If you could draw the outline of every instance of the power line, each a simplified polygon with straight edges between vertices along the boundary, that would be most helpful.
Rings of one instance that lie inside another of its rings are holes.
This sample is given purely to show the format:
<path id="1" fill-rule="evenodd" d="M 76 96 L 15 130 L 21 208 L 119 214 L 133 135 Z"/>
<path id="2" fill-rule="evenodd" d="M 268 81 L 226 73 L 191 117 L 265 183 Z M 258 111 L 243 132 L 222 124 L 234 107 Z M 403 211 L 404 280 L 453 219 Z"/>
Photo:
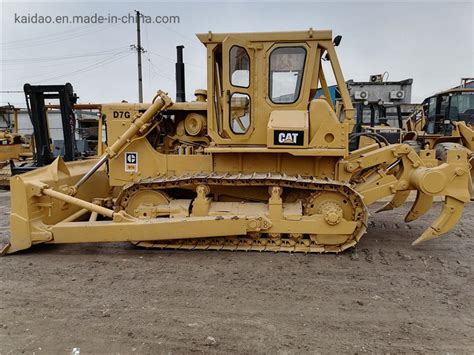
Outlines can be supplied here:
<path id="1" fill-rule="evenodd" d="M 40 46 L 48 44 L 52 44 L 64 41 L 69 41 L 72 39 L 78 38 L 87 35 L 95 33 L 114 26 L 116 25 L 109 25 L 107 24 L 95 29 L 91 27 L 89 30 L 78 33 L 72 34 L 70 35 L 62 33 L 58 38 L 38 40 L 33 42 L 30 44 L 20 44 L 16 46 L 14 42 L 10 45 L 2 45 L 3 49 L 13 50 L 18 49 L 27 48 Z"/>
<path id="2" fill-rule="evenodd" d="M 126 57 L 130 55 L 132 53 L 125 53 L 125 54 L 114 59 L 110 57 L 95 64 L 76 70 L 72 72 L 53 77 L 43 79 L 39 81 L 33 82 L 32 81 L 33 84 L 38 83 L 41 81 L 48 81 L 60 79 L 75 75 L 89 71 L 105 65 L 110 64 Z M 115 54 L 113 57 L 116 56 Z"/>
<path id="3" fill-rule="evenodd" d="M 37 75 L 30 76 L 16 77 L 14 78 L 15 82 L 15 84 L 19 81 L 24 81 L 37 82 L 42 81 L 44 77 L 52 74 L 56 74 L 58 71 L 56 67 L 53 71 L 44 72 Z M 88 66 L 93 66 L 97 64 L 99 64 L 104 61 L 112 58 L 117 55 L 128 52 L 128 50 L 123 50 L 125 51 L 121 51 L 114 53 L 107 58 L 98 60 L 94 58 L 92 63 L 91 60 L 92 59 L 88 59 L 84 62 L 89 62 Z M 67 63 L 63 63 L 59 65 L 64 65 Z M 73 64 L 77 64 L 78 62 L 77 61 Z"/>
<path id="4" fill-rule="evenodd" d="M 196 39 L 194 38 L 189 37 L 189 36 L 182 33 L 176 30 L 170 28 L 160 23 L 159 25 L 164 28 L 168 30 L 169 31 L 173 32 L 177 34 L 183 38 L 188 40 L 193 46 L 198 47 L 201 49 L 204 48 L 196 44 Z"/>
<path id="5" fill-rule="evenodd" d="M 151 58 L 148 58 L 148 61 L 150 65 L 150 69 L 151 67 L 153 72 L 156 76 L 162 77 L 171 81 L 174 81 L 174 78 L 162 74 L 158 71 L 159 69 L 159 68 L 155 66 L 151 60 Z"/>
<path id="6" fill-rule="evenodd" d="M 60 32 L 62 33 L 57 33 L 57 32 L 49 34 L 27 38 L 26 39 L 22 39 L 11 41 L 0 42 L 0 45 L 7 45 L 13 43 L 34 42 L 38 39 L 46 39 L 49 37 L 55 37 L 62 36 L 67 33 L 81 31 L 84 29 L 86 29 L 90 28 L 90 25 L 86 25 L 79 28 L 72 29 L 64 31 Z"/>
<path id="7" fill-rule="evenodd" d="M 26 63 L 39 63 L 43 62 L 56 61 L 81 58 L 86 57 L 102 56 L 105 55 L 110 54 L 119 50 L 123 50 L 129 46 L 124 46 L 111 49 L 95 52 L 86 52 L 82 54 L 64 56 L 60 57 L 49 57 L 27 58 L 22 58 L 8 59 L 0 61 L 4 65 L 16 65 L 14 64 L 22 65 Z"/>
<path id="8" fill-rule="evenodd" d="M 171 57 L 164 56 L 153 51 L 149 50 L 150 53 L 165 60 L 169 61 L 173 63 L 175 62 L 175 59 L 169 58 Z M 185 61 L 184 63 L 187 65 L 200 69 L 200 71 L 202 70 L 206 70 L 206 68 L 202 67 L 202 66 Z"/>
<path id="9" fill-rule="evenodd" d="M 24 44 L 20 41 L 11 41 L 6 44 L 1 45 L 7 49 L 12 49 L 28 47 L 35 46 L 45 43 L 54 43 L 79 37 L 93 33 L 95 33 L 107 28 L 108 26 L 104 24 L 99 26 L 98 28 L 93 28 L 89 26 L 85 26 L 85 28 L 80 30 L 75 33 L 68 34 L 72 31 L 65 31 L 55 35 L 51 38 L 48 38 L 48 36 L 42 36 L 34 37 L 34 39 L 26 40 Z"/>
<path id="10" fill-rule="evenodd" d="M 130 53 L 122 51 L 113 55 L 108 57 L 109 58 L 102 59 L 91 64 L 71 72 L 66 73 L 50 77 L 46 75 L 52 74 L 57 72 L 57 71 L 45 73 L 37 76 L 18 79 L 16 80 L 26 80 L 33 84 L 51 80 L 54 80 L 67 77 L 73 75 L 79 74 L 113 62 L 129 55 Z M 116 56 L 120 54 L 124 54 L 117 58 Z"/>

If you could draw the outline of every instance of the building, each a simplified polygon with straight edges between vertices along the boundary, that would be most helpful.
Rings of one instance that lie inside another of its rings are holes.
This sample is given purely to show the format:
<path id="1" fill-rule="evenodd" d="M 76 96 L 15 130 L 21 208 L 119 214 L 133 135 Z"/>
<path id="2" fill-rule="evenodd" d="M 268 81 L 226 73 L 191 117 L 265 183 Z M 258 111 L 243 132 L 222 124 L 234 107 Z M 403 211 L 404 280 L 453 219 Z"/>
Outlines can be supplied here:
<path id="1" fill-rule="evenodd" d="M 350 80 L 346 82 L 351 98 L 353 102 L 366 101 L 369 103 L 376 102 L 387 105 L 396 104 L 411 104 L 411 100 L 413 79 L 407 79 L 400 81 L 383 81 L 383 75 L 371 75 L 369 81 L 363 82 L 357 82 L 353 80 Z"/>

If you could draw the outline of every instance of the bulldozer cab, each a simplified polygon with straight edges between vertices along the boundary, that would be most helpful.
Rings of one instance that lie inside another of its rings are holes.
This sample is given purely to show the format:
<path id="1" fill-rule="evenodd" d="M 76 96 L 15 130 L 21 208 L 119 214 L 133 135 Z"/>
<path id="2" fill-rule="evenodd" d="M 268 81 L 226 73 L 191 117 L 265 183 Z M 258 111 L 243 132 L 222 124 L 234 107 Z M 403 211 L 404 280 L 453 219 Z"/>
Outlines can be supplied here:
<path id="1" fill-rule="evenodd" d="M 207 48 L 208 68 L 208 134 L 217 145 L 240 146 L 245 145 L 266 146 L 270 148 L 345 148 L 344 133 L 347 137 L 345 125 L 352 124 L 354 113 L 334 47 L 331 31 L 315 31 L 311 29 L 302 32 L 216 34 L 211 32 L 197 35 L 200 40 Z M 342 106 L 340 116 L 331 102 L 325 74 L 321 65 L 322 59 L 330 62 L 333 75 L 340 89 Z M 328 131 L 316 133 L 323 125 L 333 128 L 333 134 Z M 317 89 L 322 89 L 324 96 L 313 100 Z M 333 144 L 342 140 L 343 144 Z"/>

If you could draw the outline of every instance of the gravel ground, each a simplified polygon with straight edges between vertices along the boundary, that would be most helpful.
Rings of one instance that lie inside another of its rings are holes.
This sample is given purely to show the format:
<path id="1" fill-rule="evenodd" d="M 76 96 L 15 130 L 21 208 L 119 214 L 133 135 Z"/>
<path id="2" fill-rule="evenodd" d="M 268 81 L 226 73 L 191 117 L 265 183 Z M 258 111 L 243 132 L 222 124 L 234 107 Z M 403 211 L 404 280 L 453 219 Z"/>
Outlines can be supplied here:
<path id="1" fill-rule="evenodd" d="M 338 255 L 301 255 L 282 253 L 191 251 L 151 251 L 135 248 L 126 243 L 41 246 L 0 259 L 0 354 L 23 353 L 66 354 L 79 347 L 82 353 L 238 353 L 429 353 L 474 353 L 474 303 L 473 298 L 474 204 L 466 208 L 461 224 L 446 237 L 412 248 L 410 244 L 439 212 L 439 206 L 422 219 L 408 226 L 402 223 L 406 208 L 372 216 L 369 231 L 356 248 Z M 9 192 L 0 192 L 0 238 L 8 239 Z"/>

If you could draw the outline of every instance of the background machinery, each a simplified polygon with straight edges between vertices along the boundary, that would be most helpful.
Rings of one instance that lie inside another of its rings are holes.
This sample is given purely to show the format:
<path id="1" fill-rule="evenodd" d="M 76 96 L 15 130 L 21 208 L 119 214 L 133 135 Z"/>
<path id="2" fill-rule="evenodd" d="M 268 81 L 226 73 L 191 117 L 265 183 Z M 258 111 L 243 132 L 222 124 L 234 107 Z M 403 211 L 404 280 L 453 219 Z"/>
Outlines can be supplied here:
<path id="1" fill-rule="evenodd" d="M 356 113 L 356 123 L 353 133 L 351 143 L 351 150 L 364 147 L 374 143 L 381 139 L 391 144 L 399 143 L 402 141 L 404 130 L 403 123 L 405 119 L 412 111 L 414 106 L 411 102 L 411 96 L 413 79 L 407 79 L 399 81 L 388 81 L 388 71 L 383 74 L 370 75 L 369 81 L 361 82 L 350 80 L 346 82 Z M 361 132 L 368 133 L 361 136 Z"/>
<path id="2" fill-rule="evenodd" d="M 436 149 L 440 155 L 447 150 L 456 147 L 460 149 L 463 147 L 467 150 L 471 166 L 471 176 L 474 171 L 474 78 L 462 78 L 460 86 L 436 94 L 425 99 L 423 103 L 407 118 L 406 123 L 407 131 L 404 136 L 404 142 L 413 146 L 417 149 L 425 148 L 430 149 Z"/>
<path id="3" fill-rule="evenodd" d="M 415 140 L 422 146 L 433 148 L 440 143 L 447 142 L 458 143 L 463 145 L 470 150 L 474 152 L 474 79 L 465 78 L 459 87 L 441 92 L 427 98 L 413 113 L 406 122 L 408 132 L 404 140 Z"/>
<path id="4" fill-rule="evenodd" d="M 351 137 L 350 151 L 368 146 L 382 140 L 387 144 L 401 143 L 404 134 L 403 125 L 403 118 L 401 105 L 389 105 L 379 102 L 353 102 L 356 114 L 355 116 L 356 122 Z"/>
<path id="5" fill-rule="evenodd" d="M 18 115 L 19 109 L 11 105 L 9 105 L 0 107 L 0 188 L 7 188 L 9 185 L 10 170 L 9 165 L 10 160 L 20 161 L 24 162 L 32 156 L 30 144 L 30 139 L 25 136 L 20 135 L 18 131 Z"/>
<path id="6" fill-rule="evenodd" d="M 418 197 L 409 213 L 411 221 L 428 211 L 435 196 L 445 197 L 441 214 L 414 243 L 438 237 L 452 228 L 461 216 L 464 204 L 469 201 L 470 172 L 465 150 L 454 148 L 437 158 L 433 150 L 428 149 L 417 152 L 408 145 L 380 142 L 349 152 L 349 134 L 355 126 L 354 112 L 335 50 L 331 31 L 310 30 L 301 32 L 239 33 L 206 33 L 197 35 L 207 50 L 207 90 L 195 90 L 195 101 L 185 102 L 183 80 L 177 80 L 177 102 L 173 103 L 166 93 L 159 91 L 151 104 L 122 103 L 102 105 L 102 114 L 107 122 L 107 147 L 104 154 L 97 159 L 64 163 L 63 158 L 56 158 L 50 165 L 12 178 L 11 240 L 3 249 L 3 253 L 12 253 L 40 243 L 60 243 L 126 241 L 145 247 L 191 249 L 279 251 L 302 252 L 339 252 L 354 246 L 365 233 L 369 215 L 367 207 L 382 198 L 394 195 L 394 200 L 385 209 L 395 207 L 401 195 L 416 191 Z M 321 62 L 323 58 L 329 61 L 341 95 L 341 104 L 333 106 Z M 184 65 L 177 65 L 177 78 L 182 78 Z M 323 95 L 313 100 L 317 89 L 322 89 Z"/>
<path id="7" fill-rule="evenodd" d="M 9 105 L 0 107 L 0 166 L 8 164 L 9 159 L 18 159 L 26 157 L 29 155 L 30 150 L 28 146 L 28 140 L 18 133 L 18 109 L 13 106 Z"/>
<path id="8" fill-rule="evenodd" d="M 37 85 L 25 84 L 24 89 L 28 113 L 33 129 L 33 162 L 15 164 L 11 160 L 11 174 L 14 175 L 32 170 L 50 164 L 57 156 L 61 156 L 65 162 L 72 161 L 95 154 L 101 142 L 101 120 L 96 118 L 86 129 L 81 129 L 78 125 L 75 110 L 79 108 L 87 108 L 98 109 L 101 105 L 76 105 L 78 98 L 70 82 L 63 85 Z M 52 139 L 48 113 L 50 109 L 58 109 L 60 114 L 60 127 L 62 139 Z M 89 147 L 90 140 L 86 140 L 92 135 L 94 136 L 93 147 Z M 45 103 L 53 100 L 58 102 L 53 105 Z M 75 138 L 79 131 L 79 139 Z"/>

